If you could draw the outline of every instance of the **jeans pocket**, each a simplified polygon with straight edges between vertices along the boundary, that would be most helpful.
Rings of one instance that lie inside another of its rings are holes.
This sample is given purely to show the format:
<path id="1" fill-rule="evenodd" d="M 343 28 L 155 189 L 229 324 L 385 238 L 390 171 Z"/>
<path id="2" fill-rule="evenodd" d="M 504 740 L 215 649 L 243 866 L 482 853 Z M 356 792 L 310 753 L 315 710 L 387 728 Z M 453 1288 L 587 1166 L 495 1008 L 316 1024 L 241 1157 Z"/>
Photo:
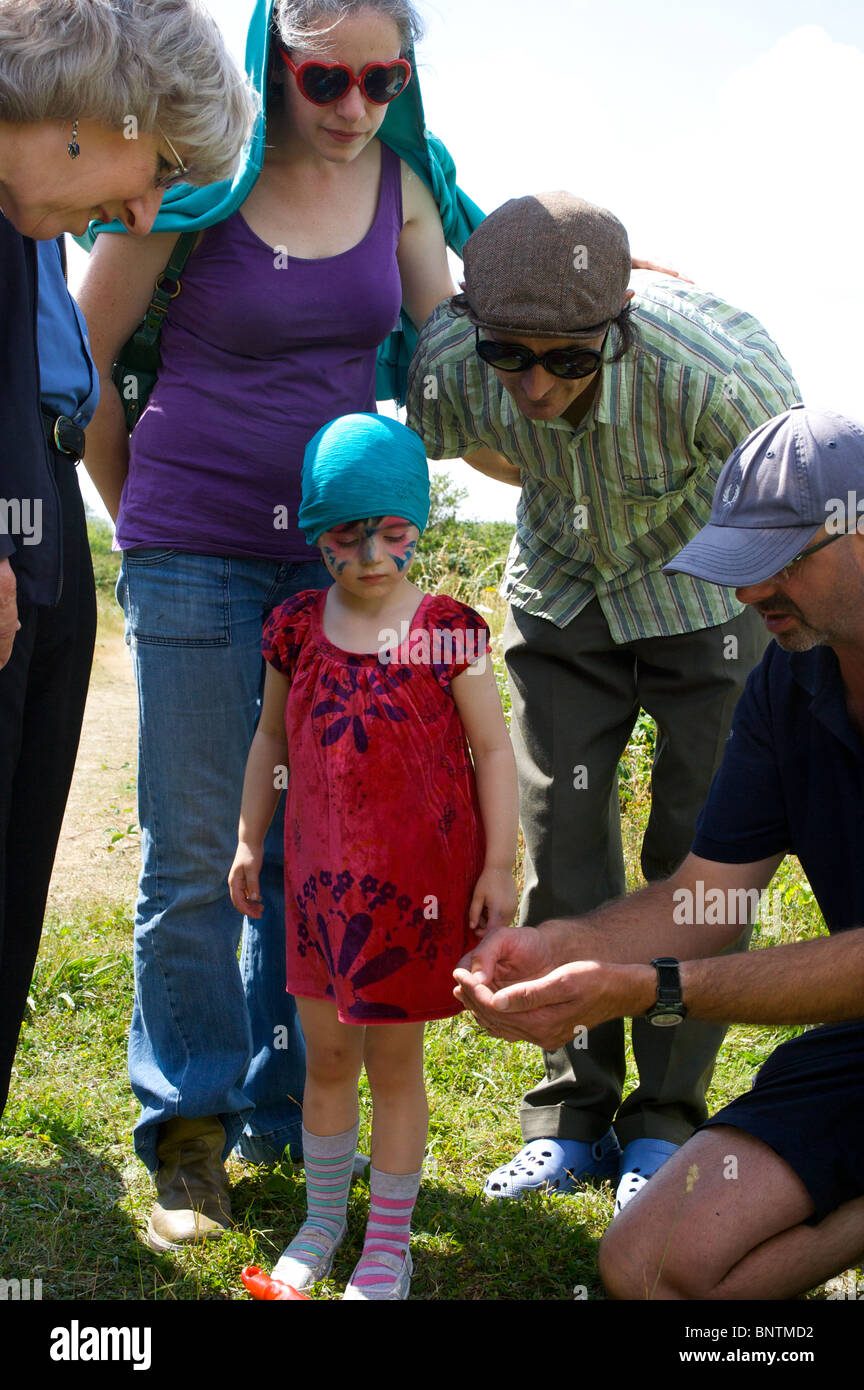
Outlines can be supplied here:
<path id="1" fill-rule="evenodd" d="M 125 551 L 117 593 L 123 602 L 129 631 L 136 642 L 162 646 L 217 647 L 230 645 L 230 560 L 225 557 L 202 555 L 161 548 Z"/>

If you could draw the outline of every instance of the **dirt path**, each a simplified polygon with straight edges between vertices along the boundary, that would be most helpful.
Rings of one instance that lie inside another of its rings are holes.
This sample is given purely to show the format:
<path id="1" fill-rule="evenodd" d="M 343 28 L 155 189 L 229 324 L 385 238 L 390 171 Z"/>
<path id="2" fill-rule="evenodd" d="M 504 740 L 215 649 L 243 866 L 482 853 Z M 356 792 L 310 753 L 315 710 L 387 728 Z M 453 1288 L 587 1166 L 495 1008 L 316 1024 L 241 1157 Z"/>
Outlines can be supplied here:
<path id="1" fill-rule="evenodd" d="M 127 833 L 130 826 L 137 826 L 135 787 L 137 732 L 137 709 L 131 666 L 120 619 L 110 610 L 104 618 L 101 612 L 94 662 L 77 761 L 54 868 L 48 910 L 64 915 L 77 908 L 86 911 L 95 899 L 132 906 L 135 897 L 139 860 L 139 834 Z M 120 836 L 108 850 L 114 835 Z"/>

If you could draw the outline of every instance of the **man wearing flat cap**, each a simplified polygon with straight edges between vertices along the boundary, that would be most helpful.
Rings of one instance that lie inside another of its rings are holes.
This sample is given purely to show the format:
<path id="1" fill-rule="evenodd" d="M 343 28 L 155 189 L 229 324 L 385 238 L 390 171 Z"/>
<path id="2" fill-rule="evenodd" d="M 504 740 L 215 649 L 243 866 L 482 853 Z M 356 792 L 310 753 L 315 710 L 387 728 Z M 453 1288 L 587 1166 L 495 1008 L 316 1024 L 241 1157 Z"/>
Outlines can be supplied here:
<path id="1" fill-rule="evenodd" d="M 668 568 L 735 591 L 774 637 L 739 702 L 720 768 L 698 823 L 690 854 L 672 877 L 577 921 L 549 923 L 532 932 L 501 930 L 488 934 L 458 976 L 461 996 L 494 1034 L 555 1045 L 578 1019 L 600 1024 L 618 1014 L 772 1025 L 822 1024 L 780 1045 L 758 1073 L 752 1089 L 710 1118 L 611 1225 L 600 1248 L 600 1269 L 610 1295 L 623 1299 L 792 1299 L 858 1262 L 864 1242 L 864 814 L 864 425 L 835 414 L 797 407 L 762 426 L 731 456 L 719 479 L 710 521 Z M 799 856 L 831 935 L 745 954 L 722 955 L 736 934 L 731 904 L 756 903 L 787 852 Z M 727 911 L 693 913 L 685 926 L 677 909 L 685 901 L 726 902 Z"/>
<path id="2" fill-rule="evenodd" d="M 565 192 L 512 200 L 481 224 L 464 249 L 465 295 L 438 309 L 422 331 L 409 378 L 408 419 L 434 458 L 464 457 L 482 472 L 520 486 L 517 526 L 503 585 L 511 606 L 505 633 L 526 852 L 522 926 L 588 911 L 625 892 L 616 770 L 641 706 L 657 723 L 651 811 L 640 858 L 646 880 L 665 878 L 684 860 L 745 679 L 765 647 L 764 627 L 732 595 L 687 574 L 664 574 L 663 567 L 707 520 L 717 477 L 729 453 L 756 427 L 801 399 L 798 387 L 776 345 L 755 318 L 671 276 L 639 277 L 633 294 L 628 233 L 613 214 Z M 723 1022 L 689 1021 L 676 1029 L 639 1019 L 632 1028 L 640 1085 L 623 1103 L 624 1025 L 613 1019 L 586 1033 L 587 1020 L 576 1020 L 569 1046 L 546 1056 L 546 1078 L 526 1096 L 520 1113 L 525 1147 L 487 1179 L 487 1195 L 514 1198 L 541 1186 L 564 1192 L 586 1177 L 614 1177 L 620 1208 L 707 1116 L 705 1092 L 724 1032 Z"/>

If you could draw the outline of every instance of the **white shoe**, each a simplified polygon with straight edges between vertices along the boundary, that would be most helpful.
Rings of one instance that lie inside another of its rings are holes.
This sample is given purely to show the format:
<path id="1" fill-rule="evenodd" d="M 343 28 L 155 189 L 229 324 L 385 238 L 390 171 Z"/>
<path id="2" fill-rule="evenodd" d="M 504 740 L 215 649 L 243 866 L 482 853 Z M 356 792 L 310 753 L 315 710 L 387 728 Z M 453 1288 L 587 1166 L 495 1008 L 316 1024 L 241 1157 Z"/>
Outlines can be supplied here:
<path id="1" fill-rule="evenodd" d="M 291 1247 L 303 1234 L 310 1223 L 305 1223 L 284 1252 L 273 1269 L 270 1277 L 275 1281 L 291 1286 L 299 1292 L 328 1276 L 332 1268 L 334 1257 L 342 1242 L 347 1230 L 347 1221 L 343 1223 L 337 1236 L 317 1260 L 306 1259 L 290 1253 Z M 313 1227 L 315 1241 L 319 1243 L 322 1235 L 320 1228 Z"/>
<path id="2" fill-rule="evenodd" d="M 343 1295 L 343 1301 L 373 1301 L 404 1300 L 408 1298 L 413 1267 L 410 1252 L 406 1252 L 404 1259 L 386 1252 L 376 1252 L 376 1262 L 394 1271 L 394 1282 L 388 1290 L 384 1290 L 372 1288 L 362 1289 L 353 1284 L 353 1279 L 359 1265 L 354 1270 Z"/>

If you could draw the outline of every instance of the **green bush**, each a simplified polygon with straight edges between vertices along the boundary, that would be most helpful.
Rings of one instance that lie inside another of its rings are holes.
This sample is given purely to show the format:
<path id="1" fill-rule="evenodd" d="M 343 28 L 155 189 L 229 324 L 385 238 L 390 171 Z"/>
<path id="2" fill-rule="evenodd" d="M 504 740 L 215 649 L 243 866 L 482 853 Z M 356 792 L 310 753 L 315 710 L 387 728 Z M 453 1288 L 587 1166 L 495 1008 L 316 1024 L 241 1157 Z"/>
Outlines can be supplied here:
<path id="1" fill-rule="evenodd" d="M 630 810 L 633 803 L 642 800 L 647 800 L 650 795 L 650 779 L 655 751 L 657 731 L 655 721 L 641 709 L 624 755 L 619 764 L 618 772 L 619 786 L 619 803 L 622 814 Z"/>
<path id="2" fill-rule="evenodd" d="M 95 583 L 98 592 L 113 596 L 114 589 L 120 569 L 121 552 L 112 550 L 113 534 L 112 528 L 106 521 L 90 516 L 87 520 L 87 531 L 93 566 Z"/>
<path id="3" fill-rule="evenodd" d="M 483 590 L 497 588 L 501 581 L 508 551 L 515 528 L 508 522 L 460 520 L 457 513 L 469 495 L 446 474 L 432 474 L 430 486 L 431 502 L 429 522 L 417 545 L 417 582 L 423 588 L 448 594 L 471 604 Z"/>

